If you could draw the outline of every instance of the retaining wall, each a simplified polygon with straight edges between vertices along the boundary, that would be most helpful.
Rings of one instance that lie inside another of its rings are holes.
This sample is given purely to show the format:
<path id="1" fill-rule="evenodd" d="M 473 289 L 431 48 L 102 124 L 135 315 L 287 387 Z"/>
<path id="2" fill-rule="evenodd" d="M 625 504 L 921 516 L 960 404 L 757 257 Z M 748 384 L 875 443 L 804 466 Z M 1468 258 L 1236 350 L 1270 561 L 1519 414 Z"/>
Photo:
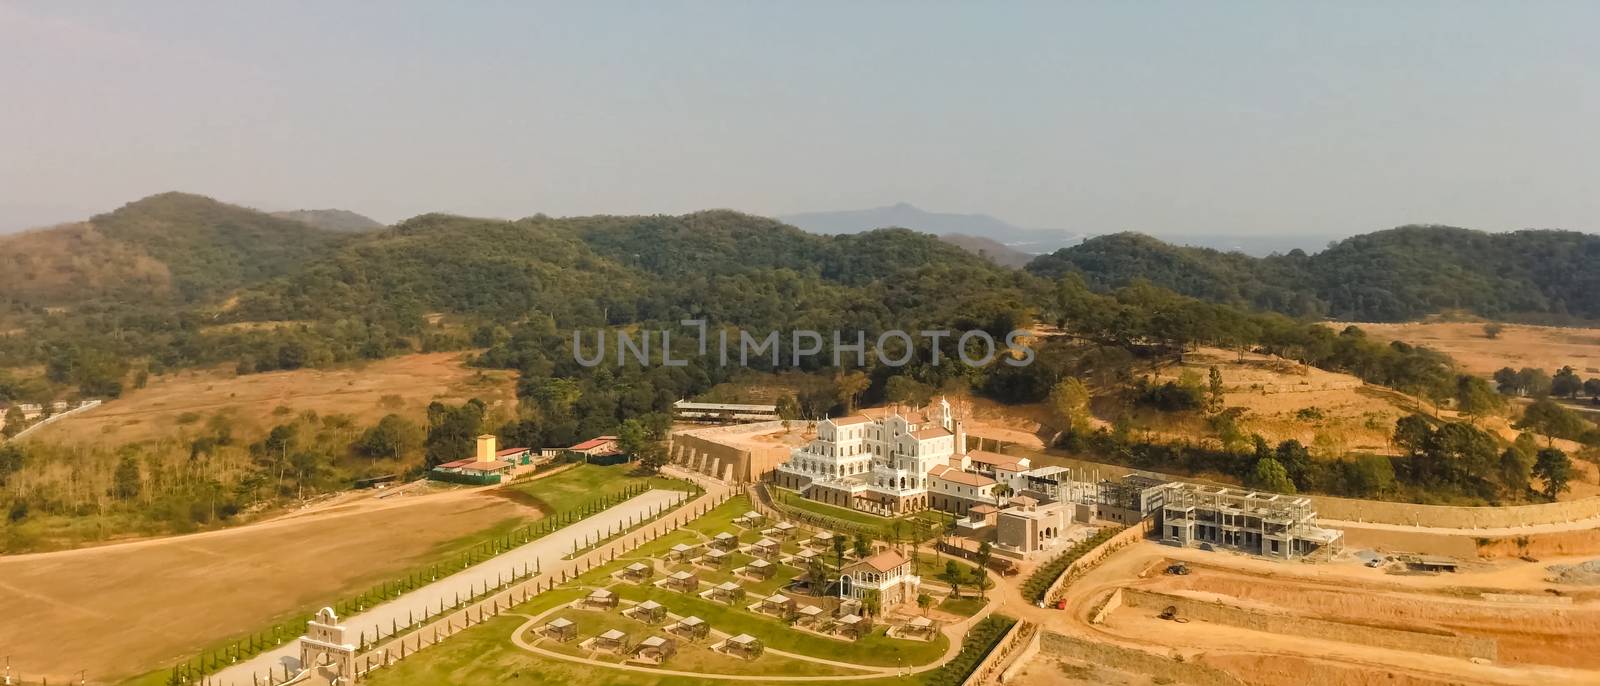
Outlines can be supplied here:
<path id="1" fill-rule="evenodd" d="M 1206 602 L 1187 597 L 1133 588 L 1123 588 L 1121 601 L 1124 606 L 1159 610 L 1175 606 L 1179 616 L 1258 631 L 1399 650 L 1465 658 L 1497 659 L 1497 642 L 1492 639 L 1454 635 L 1425 633 L 1359 625 L 1292 615 L 1255 611 L 1214 602 Z"/>
<path id="2" fill-rule="evenodd" d="M 1128 527 L 1100 544 L 1069 564 L 1060 576 L 1051 584 L 1044 596 L 1047 601 L 1053 603 L 1058 599 L 1064 585 L 1075 576 L 1098 564 L 1113 553 L 1144 538 L 1154 524 L 1151 520 L 1146 519 Z"/>

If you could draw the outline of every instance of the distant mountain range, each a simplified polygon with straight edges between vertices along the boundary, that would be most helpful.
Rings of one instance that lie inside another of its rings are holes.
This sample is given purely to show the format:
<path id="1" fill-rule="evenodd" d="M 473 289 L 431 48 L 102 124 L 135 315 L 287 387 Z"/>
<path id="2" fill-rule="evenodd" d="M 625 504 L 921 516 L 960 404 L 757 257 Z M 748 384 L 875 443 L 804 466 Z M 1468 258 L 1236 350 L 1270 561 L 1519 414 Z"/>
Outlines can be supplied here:
<path id="1" fill-rule="evenodd" d="M 961 235 L 950 241 L 974 251 L 975 240 L 992 241 L 1023 255 L 1038 255 L 1079 244 L 1097 233 L 1059 229 L 1019 227 L 991 215 L 930 212 L 903 202 L 888 206 L 857 210 L 810 212 L 777 216 L 779 220 L 810 232 L 826 234 L 848 234 L 889 227 L 899 227 L 942 236 Z M 1329 234 L 1299 234 L 1260 236 L 1209 233 L 1205 234 L 1155 234 L 1159 238 L 1174 244 L 1261 256 L 1301 249 L 1309 252 L 1319 250 L 1342 237 Z M 992 246 L 984 246 L 985 253 L 997 262 L 1011 266 L 1020 266 L 1015 256 L 1002 254 Z"/>

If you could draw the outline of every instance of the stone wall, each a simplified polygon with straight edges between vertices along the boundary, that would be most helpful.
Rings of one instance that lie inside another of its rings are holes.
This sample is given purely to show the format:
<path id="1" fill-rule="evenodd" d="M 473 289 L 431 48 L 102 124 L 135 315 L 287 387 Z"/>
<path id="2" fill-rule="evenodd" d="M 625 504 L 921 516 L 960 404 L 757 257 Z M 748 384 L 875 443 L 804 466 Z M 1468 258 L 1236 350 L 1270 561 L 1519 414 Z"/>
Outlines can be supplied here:
<path id="1" fill-rule="evenodd" d="M 747 483 L 760 480 L 790 457 L 790 448 L 784 445 L 754 446 L 737 444 L 737 438 L 765 431 L 778 431 L 784 429 L 784 421 L 772 421 L 753 424 L 735 425 L 694 430 L 672 435 L 668 451 L 669 459 L 675 464 L 699 473 L 735 483 Z M 722 436 L 729 440 L 719 440 Z"/>
<path id="2" fill-rule="evenodd" d="M 1243 682 L 1225 672 L 1197 664 L 1181 662 L 1156 654 L 1110 644 L 1090 641 L 1045 630 L 1041 635 L 1039 653 L 1044 656 L 1064 658 L 1155 677 L 1158 683 L 1175 683 L 1190 686 L 1243 686 Z"/>
<path id="3" fill-rule="evenodd" d="M 1399 650 L 1465 658 L 1497 659 L 1497 642 L 1491 639 L 1440 633 L 1425 633 L 1331 621 L 1301 616 L 1255 611 L 1216 602 L 1206 602 L 1187 597 L 1133 588 L 1123 588 L 1121 601 L 1123 606 L 1159 610 L 1175 606 L 1180 617 L 1238 627 L 1251 630 Z"/>

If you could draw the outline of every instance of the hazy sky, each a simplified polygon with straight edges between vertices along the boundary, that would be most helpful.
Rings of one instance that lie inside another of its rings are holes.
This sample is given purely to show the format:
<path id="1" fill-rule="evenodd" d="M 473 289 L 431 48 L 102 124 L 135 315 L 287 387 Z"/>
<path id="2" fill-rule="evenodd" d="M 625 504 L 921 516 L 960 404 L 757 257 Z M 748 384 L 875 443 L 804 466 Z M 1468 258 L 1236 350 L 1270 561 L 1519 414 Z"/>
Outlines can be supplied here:
<path id="1" fill-rule="evenodd" d="M 229 2 L 0 0 L 0 228 L 77 218 L 162 190 L 187 190 L 266 209 L 342 207 L 388 222 L 433 210 L 488 216 L 669 212 L 724 206 L 762 214 L 867 207 L 905 201 L 936 211 L 992 213 L 1015 223 L 1092 232 L 1356 233 L 1417 221 L 1496 229 L 1531 227 L 1600 229 L 1600 2 L 1349 2 L 1172 3 L 718 2 Z"/>

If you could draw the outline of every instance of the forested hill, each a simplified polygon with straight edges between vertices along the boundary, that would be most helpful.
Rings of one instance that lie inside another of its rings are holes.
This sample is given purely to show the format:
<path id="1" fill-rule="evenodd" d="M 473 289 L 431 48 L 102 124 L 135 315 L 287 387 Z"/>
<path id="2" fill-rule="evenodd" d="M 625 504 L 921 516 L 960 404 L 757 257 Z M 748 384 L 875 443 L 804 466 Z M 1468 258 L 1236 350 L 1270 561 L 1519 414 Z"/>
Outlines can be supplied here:
<path id="1" fill-rule="evenodd" d="M 135 303 L 141 305 L 167 301 L 197 303 L 294 271 L 346 240 L 343 235 L 197 195 L 166 193 L 142 199 L 83 222 L 0 238 L 0 267 L 5 267 L 0 293 L 10 303 L 29 307 L 85 304 L 98 301 Z"/>
<path id="2" fill-rule="evenodd" d="M 1198 298 L 1303 316 L 1365 321 L 1405 321 L 1448 310 L 1463 310 L 1487 317 L 1558 322 L 1600 319 L 1600 235 L 1548 230 L 1489 233 L 1445 226 L 1407 226 L 1349 238 L 1311 256 L 1299 251 L 1261 258 L 1200 248 L 1174 246 L 1141 234 L 1125 233 L 1098 237 L 1035 259 L 1026 269 L 1047 279 L 1078 272 L 1093 288 L 1117 288 L 1141 280 Z"/>

